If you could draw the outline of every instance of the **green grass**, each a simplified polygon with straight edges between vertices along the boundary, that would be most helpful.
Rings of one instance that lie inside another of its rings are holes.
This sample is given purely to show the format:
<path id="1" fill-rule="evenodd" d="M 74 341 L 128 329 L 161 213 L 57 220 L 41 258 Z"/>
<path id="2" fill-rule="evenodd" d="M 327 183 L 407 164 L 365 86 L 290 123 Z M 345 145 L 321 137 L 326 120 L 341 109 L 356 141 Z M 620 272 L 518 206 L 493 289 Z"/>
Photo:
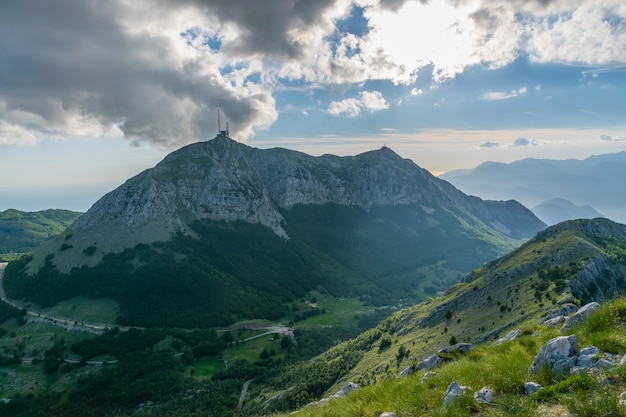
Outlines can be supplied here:
<path id="1" fill-rule="evenodd" d="M 212 356 L 200 358 L 195 361 L 193 365 L 194 373 L 196 379 L 201 379 L 210 378 L 225 369 L 225 365 L 223 361 L 219 358 Z"/>
<path id="2" fill-rule="evenodd" d="M 261 353 L 264 349 L 270 352 L 274 350 L 276 354 L 273 358 L 283 358 L 286 356 L 286 352 L 280 348 L 280 339 L 282 336 L 278 334 L 270 334 L 227 348 L 222 354 L 223 357 L 226 363 L 233 362 L 237 360 L 244 360 L 253 363 L 259 361 Z"/>
<path id="3" fill-rule="evenodd" d="M 290 415 L 297 417 L 328 416 L 340 416 L 355 417 L 376 416 L 385 411 L 393 411 L 399 416 L 465 416 L 470 415 L 493 416 L 554 416 L 572 413 L 578 417 L 605 416 L 626 416 L 626 410 L 618 408 L 618 396 L 626 387 L 626 366 L 598 373 L 567 375 L 537 380 L 545 387 L 529 397 L 523 393 L 523 384 L 535 378 L 528 375 L 528 368 L 539 348 L 549 340 L 559 334 L 557 330 L 545 327 L 526 328 L 523 336 L 515 340 L 499 344 L 490 343 L 476 346 L 470 353 L 435 369 L 436 375 L 421 383 L 422 372 L 402 379 L 393 379 L 366 386 L 344 398 L 332 400 L 327 405 L 304 408 Z M 587 321 L 572 331 L 577 337 L 581 348 L 593 340 L 597 345 L 611 345 L 606 340 L 620 339 L 626 335 L 626 299 L 621 299 L 606 304 Z M 471 388 L 470 392 L 446 410 L 441 409 L 443 394 L 452 380 Z M 493 402 L 487 406 L 474 403 L 471 394 L 484 386 L 489 387 L 494 393 Z M 607 376 L 613 376 L 614 384 L 605 386 L 600 383 Z M 615 353 L 626 354 L 626 348 L 621 348 Z M 612 333 L 605 332 L 610 328 Z"/>
<path id="4" fill-rule="evenodd" d="M 52 307 L 44 308 L 28 307 L 34 309 L 44 315 L 66 318 L 70 320 L 76 320 L 82 322 L 107 323 L 114 325 L 119 314 L 119 304 L 115 300 L 103 298 L 93 299 L 83 296 L 78 296 L 62 301 Z"/>
<path id="5" fill-rule="evenodd" d="M 626 322 L 626 299 L 621 298 L 604 304 L 600 310 L 596 312 L 577 328 L 576 332 L 585 344 L 589 345 L 593 345 L 604 351 L 612 353 L 622 353 L 626 351 L 626 332 L 615 330 L 622 328 Z"/>

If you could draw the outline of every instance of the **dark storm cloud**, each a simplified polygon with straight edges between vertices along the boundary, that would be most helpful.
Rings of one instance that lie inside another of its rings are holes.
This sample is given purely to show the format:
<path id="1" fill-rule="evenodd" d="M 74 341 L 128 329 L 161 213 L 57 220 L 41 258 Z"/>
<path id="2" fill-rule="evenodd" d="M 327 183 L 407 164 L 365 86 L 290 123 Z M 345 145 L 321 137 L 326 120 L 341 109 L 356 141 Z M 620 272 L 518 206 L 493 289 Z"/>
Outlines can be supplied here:
<path id="1" fill-rule="evenodd" d="M 168 0 L 169 7 L 177 8 L 183 5 L 190 5 L 208 15 L 214 15 L 223 23 L 230 23 L 236 25 L 241 31 L 237 40 L 224 46 L 226 52 L 232 55 L 245 57 L 252 54 L 259 54 L 296 59 L 304 54 L 307 44 L 289 35 L 294 28 L 304 32 L 308 28 L 324 25 L 333 25 L 330 21 L 324 19 L 324 14 L 328 9 L 336 4 L 339 0 L 262 0 L 241 2 L 230 0 Z"/>
<path id="2" fill-rule="evenodd" d="M 148 141 L 168 148 L 200 139 L 212 138 L 216 132 L 216 109 L 221 107 L 237 133 L 247 137 L 255 126 L 271 123 L 276 118 L 272 94 L 261 89 L 253 92 L 237 89 L 215 70 L 211 73 L 203 59 L 183 59 L 175 54 L 171 38 L 144 31 L 132 32 L 121 23 L 118 6 L 113 2 L 78 0 L 49 1 L 45 0 L 8 0 L 0 4 L 0 122 L 14 126 L 20 126 L 40 133 L 62 135 L 98 135 L 117 127 L 133 142 Z"/>

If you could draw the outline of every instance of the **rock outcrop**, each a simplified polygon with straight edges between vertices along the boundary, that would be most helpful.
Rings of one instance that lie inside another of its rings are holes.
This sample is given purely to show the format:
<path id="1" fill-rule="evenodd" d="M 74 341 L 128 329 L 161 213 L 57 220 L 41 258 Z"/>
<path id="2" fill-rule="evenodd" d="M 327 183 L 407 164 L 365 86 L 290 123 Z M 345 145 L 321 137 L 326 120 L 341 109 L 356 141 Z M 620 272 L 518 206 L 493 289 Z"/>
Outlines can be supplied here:
<path id="1" fill-rule="evenodd" d="M 572 335 L 570 336 L 562 336 L 551 339 L 541 348 L 533 360 L 529 368 L 529 374 L 538 374 L 542 369 L 547 368 L 550 373 L 554 375 L 561 375 L 576 365 L 579 352 L 576 336 Z"/>

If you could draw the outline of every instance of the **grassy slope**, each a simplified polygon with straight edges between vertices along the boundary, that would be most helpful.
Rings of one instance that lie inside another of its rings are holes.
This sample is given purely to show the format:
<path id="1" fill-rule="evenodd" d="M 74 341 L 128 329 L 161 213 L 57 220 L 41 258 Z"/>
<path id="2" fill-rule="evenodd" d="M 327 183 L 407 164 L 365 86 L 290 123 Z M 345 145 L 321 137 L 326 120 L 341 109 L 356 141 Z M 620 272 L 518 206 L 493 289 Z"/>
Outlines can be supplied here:
<path id="1" fill-rule="evenodd" d="M 557 378 L 541 374 L 533 377 L 545 388 L 530 396 L 524 395 L 523 384 L 529 381 L 528 368 L 540 347 L 549 339 L 560 334 L 553 328 L 525 324 L 521 338 L 500 344 L 488 343 L 476 347 L 466 356 L 456 361 L 448 362 L 436 370 L 436 375 L 422 383 L 423 371 L 402 379 L 391 379 L 375 385 L 366 387 L 341 399 L 336 399 L 321 407 L 311 406 L 291 415 L 304 417 L 315 416 L 374 416 L 383 411 L 393 411 L 399 416 L 427 415 L 432 416 L 466 416 L 468 412 L 486 416 L 520 416 L 565 415 L 572 413 L 581 416 L 622 416 L 626 414 L 617 404 L 618 395 L 626 389 L 626 366 L 589 375 L 567 375 Z M 579 347 L 594 345 L 606 352 L 623 355 L 626 351 L 626 299 L 622 298 L 606 304 L 587 321 L 567 334 L 576 334 Z M 471 391 L 445 411 L 441 409 L 443 394 L 452 381 L 471 387 Z M 491 405 L 475 404 L 471 396 L 473 392 L 485 386 L 494 391 L 494 399 Z M 606 385 L 602 383 L 605 377 L 613 377 L 613 384 Z"/>
<path id="2" fill-rule="evenodd" d="M 311 360 L 306 366 L 315 369 L 353 355 L 357 355 L 351 363 L 341 362 L 348 367 L 326 391 L 324 395 L 335 393 L 346 381 L 354 381 L 364 386 L 395 378 L 401 370 L 423 359 L 449 344 L 453 335 L 458 342 L 482 343 L 492 341 L 505 335 L 508 331 L 521 326 L 534 327 L 550 312 L 557 311 L 563 303 L 572 301 L 567 284 L 582 267 L 583 260 L 590 261 L 597 258 L 612 259 L 617 272 L 623 276 L 626 265 L 626 243 L 607 245 L 592 236 L 570 228 L 562 228 L 551 234 L 533 239 L 515 251 L 478 269 L 463 282 L 451 287 L 446 294 L 398 312 L 387 319 L 378 327 L 363 334 L 351 341 L 346 342 Z M 549 271 L 558 270 L 557 279 L 548 274 L 541 275 L 540 271 Z M 391 345 L 381 350 L 381 340 L 391 340 Z M 306 385 L 293 374 L 292 383 Z M 401 347 L 409 352 L 408 356 L 398 356 Z"/>
<path id="3" fill-rule="evenodd" d="M 81 213 L 65 210 L 61 210 L 53 209 L 35 212 L 24 212 L 14 209 L 10 209 L 0 213 L 0 257 L 8 259 L 10 254 L 16 255 L 30 252 L 52 237 L 57 235 L 64 231 Z"/>
<path id="4" fill-rule="evenodd" d="M 570 412 L 583 415 L 623 416 L 624 412 L 618 408 L 617 397 L 626 387 L 626 371 L 624 367 L 591 376 L 582 375 L 553 378 L 540 375 L 534 377 L 545 388 L 530 397 L 523 394 L 523 384 L 529 380 L 528 367 L 539 348 L 549 339 L 559 334 L 555 329 L 543 327 L 526 327 L 521 338 L 498 345 L 491 343 L 477 347 L 468 355 L 457 361 L 449 362 L 436 370 L 436 375 L 425 382 L 421 382 L 422 372 L 403 379 L 390 380 L 374 386 L 364 388 L 342 399 L 334 400 L 322 407 L 309 407 L 292 415 L 299 416 L 371 416 L 383 411 L 393 411 L 400 416 L 418 415 L 449 416 L 467 415 L 468 411 L 487 416 L 511 416 L 558 415 L 566 415 Z M 606 305 L 587 322 L 571 332 L 577 336 L 579 348 L 593 344 L 613 353 L 624 354 L 626 350 L 626 332 L 623 327 L 625 323 L 626 299 L 621 299 Z M 453 381 L 471 387 L 472 391 L 447 410 L 441 411 L 442 398 L 447 386 Z M 478 405 L 473 402 L 471 393 L 485 386 L 491 388 L 495 395 L 492 405 Z M 602 385 L 601 381 L 608 375 L 614 378 L 612 385 Z"/>

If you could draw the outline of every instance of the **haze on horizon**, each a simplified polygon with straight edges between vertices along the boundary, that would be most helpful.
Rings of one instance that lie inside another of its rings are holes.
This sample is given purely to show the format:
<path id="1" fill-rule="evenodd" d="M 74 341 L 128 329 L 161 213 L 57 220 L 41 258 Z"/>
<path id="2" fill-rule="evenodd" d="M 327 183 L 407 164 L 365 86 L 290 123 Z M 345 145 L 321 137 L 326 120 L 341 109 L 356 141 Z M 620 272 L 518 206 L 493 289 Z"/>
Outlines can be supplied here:
<path id="1" fill-rule="evenodd" d="M 217 131 L 217 108 L 229 123 L 232 137 L 255 147 L 284 147 L 312 154 L 352 155 L 386 145 L 435 174 L 459 168 L 470 168 L 488 160 L 507 162 L 527 158 L 574 159 L 626 150 L 626 5 L 620 0 L 421 0 L 271 0 L 254 2 L 223 0 L 148 1 L 44 0 L 7 0 L 0 4 L 0 208 L 16 208 L 29 211 L 54 207 L 86 211 L 98 198 L 183 145 L 213 138 Z"/>

